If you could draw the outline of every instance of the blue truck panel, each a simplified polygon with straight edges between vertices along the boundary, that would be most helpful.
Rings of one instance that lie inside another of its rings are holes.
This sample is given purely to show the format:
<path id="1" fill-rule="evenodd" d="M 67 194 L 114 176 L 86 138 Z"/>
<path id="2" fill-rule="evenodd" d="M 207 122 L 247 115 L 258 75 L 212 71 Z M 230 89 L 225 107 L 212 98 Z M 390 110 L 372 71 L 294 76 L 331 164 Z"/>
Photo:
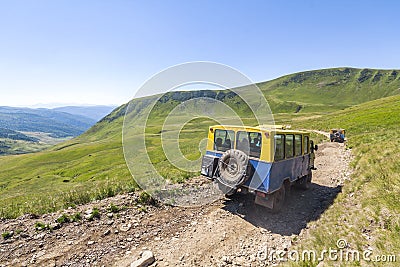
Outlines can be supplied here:
<path id="1" fill-rule="evenodd" d="M 279 189 L 286 178 L 293 182 L 302 177 L 308 174 L 309 170 L 308 168 L 309 158 L 308 154 L 284 160 L 271 163 L 267 162 L 260 161 L 253 159 L 249 160 L 255 171 L 251 179 L 249 179 L 242 185 L 248 188 L 266 193 L 271 193 Z M 206 154 L 214 156 L 221 157 L 222 153 L 215 152 L 211 151 L 207 151 Z"/>

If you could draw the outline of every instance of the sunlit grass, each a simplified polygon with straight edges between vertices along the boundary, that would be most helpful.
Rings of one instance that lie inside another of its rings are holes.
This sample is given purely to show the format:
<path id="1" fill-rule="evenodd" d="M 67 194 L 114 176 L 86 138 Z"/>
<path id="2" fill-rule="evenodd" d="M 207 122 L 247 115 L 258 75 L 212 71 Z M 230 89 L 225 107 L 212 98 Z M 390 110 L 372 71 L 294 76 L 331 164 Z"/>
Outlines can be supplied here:
<path id="1" fill-rule="evenodd" d="M 336 241 L 340 238 L 344 238 L 349 244 L 350 248 L 362 251 L 369 247 L 373 248 L 373 255 L 383 254 L 387 255 L 396 254 L 399 258 L 400 246 L 398 239 L 400 232 L 400 203 L 399 199 L 400 189 L 400 133 L 399 129 L 400 121 L 400 97 L 396 96 L 367 103 L 328 116 L 320 120 L 311 120 L 304 122 L 307 126 L 328 131 L 330 127 L 341 127 L 347 129 L 348 146 L 353 149 L 354 160 L 351 165 L 354 169 L 351 180 L 346 182 L 343 188 L 343 192 L 338 196 L 334 203 L 323 215 L 317 223 L 311 223 L 317 227 L 310 231 L 310 237 L 300 246 L 304 249 L 315 249 L 319 251 L 323 249 L 336 248 Z M 356 261 L 353 265 L 359 265 Z"/>

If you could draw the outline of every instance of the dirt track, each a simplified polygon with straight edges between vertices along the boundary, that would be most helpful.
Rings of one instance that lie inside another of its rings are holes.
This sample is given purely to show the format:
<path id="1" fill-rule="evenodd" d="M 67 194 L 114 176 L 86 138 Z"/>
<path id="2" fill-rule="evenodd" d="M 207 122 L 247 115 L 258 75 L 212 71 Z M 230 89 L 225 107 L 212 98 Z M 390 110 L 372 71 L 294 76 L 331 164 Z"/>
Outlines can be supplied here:
<path id="1" fill-rule="evenodd" d="M 348 165 L 350 158 L 350 152 L 344 148 L 344 144 L 332 143 L 323 143 L 316 154 L 316 170 L 313 175 L 313 184 L 308 191 L 293 189 L 287 201 L 286 210 L 278 214 L 273 214 L 262 208 L 254 205 L 251 195 L 236 197 L 232 199 L 222 199 L 204 207 L 190 208 L 183 208 L 163 206 L 148 208 L 146 213 L 136 203 L 136 196 L 132 194 L 119 196 L 76 208 L 63 211 L 69 215 L 79 211 L 83 213 L 93 207 L 98 207 L 101 215 L 99 219 L 88 221 L 84 219 L 80 222 L 63 224 L 61 228 L 53 231 L 37 231 L 34 226 L 37 221 L 52 222 L 61 214 L 49 214 L 37 218 L 27 215 L 15 220 L 5 220 L 0 222 L 0 232 L 14 231 L 14 237 L 0 242 L 0 266 L 129 266 L 131 262 L 138 258 L 142 250 L 147 249 L 153 251 L 156 259 L 155 266 L 265 266 L 278 263 L 272 259 L 266 259 L 265 254 L 275 250 L 288 250 L 294 244 L 301 242 L 309 222 L 318 220 L 320 216 L 330 205 L 341 190 L 341 186 L 344 180 L 349 178 L 350 173 Z M 112 214 L 106 210 L 110 203 L 121 207 L 126 206 L 125 210 Z M 17 234 L 17 230 L 23 231 Z"/>

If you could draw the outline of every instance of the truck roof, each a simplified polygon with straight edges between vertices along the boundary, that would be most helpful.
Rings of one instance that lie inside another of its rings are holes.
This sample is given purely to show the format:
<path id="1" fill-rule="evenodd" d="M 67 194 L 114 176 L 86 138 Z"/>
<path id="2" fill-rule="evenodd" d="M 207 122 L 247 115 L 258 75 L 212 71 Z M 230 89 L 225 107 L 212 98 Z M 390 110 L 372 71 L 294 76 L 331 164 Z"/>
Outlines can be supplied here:
<path id="1" fill-rule="evenodd" d="M 265 125 L 253 126 L 233 125 L 213 125 L 215 126 L 210 126 L 210 128 L 225 129 L 239 130 L 252 131 L 270 132 L 289 133 L 294 133 L 309 134 L 309 132 L 308 131 L 300 130 L 294 130 L 290 129 L 289 130 L 290 126 L 280 125 Z"/>

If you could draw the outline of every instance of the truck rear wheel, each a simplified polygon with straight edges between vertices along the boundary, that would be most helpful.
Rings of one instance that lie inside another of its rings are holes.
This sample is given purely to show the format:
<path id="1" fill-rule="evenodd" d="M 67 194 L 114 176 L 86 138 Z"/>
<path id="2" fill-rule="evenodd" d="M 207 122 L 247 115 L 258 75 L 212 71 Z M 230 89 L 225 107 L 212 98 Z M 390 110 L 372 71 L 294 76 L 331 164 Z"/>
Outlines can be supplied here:
<path id="1" fill-rule="evenodd" d="M 273 213 L 277 213 L 281 211 L 284 206 L 286 197 L 286 191 L 285 186 L 286 185 L 282 184 L 281 188 L 275 192 L 273 194 L 273 204 L 272 211 Z"/>
<path id="2" fill-rule="evenodd" d="M 310 170 L 309 174 L 302 177 L 296 182 L 296 186 L 301 189 L 306 190 L 310 188 L 312 177 L 312 173 Z"/>

